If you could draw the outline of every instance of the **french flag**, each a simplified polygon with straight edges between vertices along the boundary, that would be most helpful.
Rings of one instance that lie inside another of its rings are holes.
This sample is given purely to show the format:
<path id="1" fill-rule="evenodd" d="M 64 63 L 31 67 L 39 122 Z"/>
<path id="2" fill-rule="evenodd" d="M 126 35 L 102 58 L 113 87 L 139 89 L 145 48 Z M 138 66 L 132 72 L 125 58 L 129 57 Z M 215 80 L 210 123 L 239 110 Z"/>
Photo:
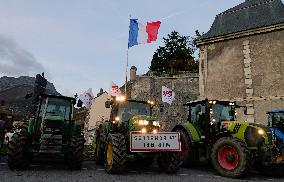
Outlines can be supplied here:
<path id="1" fill-rule="evenodd" d="M 150 43 L 157 40 L 158 31 L 161 23 L 160 21 L 152 22 L 147 22 L 147 24 L 146 25 L 139 22 L 138 23 L 138 19 L 130 19 L 130 27 L 129 34 L 128 47 L 131 47 L 135 45 L 147 43 Z"/>

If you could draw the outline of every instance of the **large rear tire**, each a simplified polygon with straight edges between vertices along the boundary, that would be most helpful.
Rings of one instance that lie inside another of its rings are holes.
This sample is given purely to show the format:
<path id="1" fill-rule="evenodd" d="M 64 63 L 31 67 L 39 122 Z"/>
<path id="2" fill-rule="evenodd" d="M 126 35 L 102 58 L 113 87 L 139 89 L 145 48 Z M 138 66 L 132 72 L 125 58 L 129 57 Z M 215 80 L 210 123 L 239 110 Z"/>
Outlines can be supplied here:
<path id="1" fill-rule="evenodd" d="M 229 137 L 223 137 L 225 138 L 221 138 L 214 143 L 212 148 L 211 155 L 211 161 L 213 166 L 221 176 L 223 176 L 233 178 L 240 178 L 248 174 L 250 167 L 251 162 L 249 150 L 246 145 L 246 143 L 241 141 L 241 140 Z"/>
<path id="2" fill-rule="evenodd" d="M 79 136 L 75 136 L 71 137 L 71 138 L 69 142 L 67 157 L 67 164 L 69 169 L 73 170 L 77 170 L 81 169 L 82 163 L 84 156 L 83 157 L 84 147 L 84 143 L 85 141 L 83 136 L 81 135 Z"/>
<path id="3" fill-rule="evenodd" d="M 31 157 L 31 156 L 29 153 L 30 142 L 29 137 L 27 130 L 21 130 L 20 132 L 16 132 L 12 137 L 11 141 L 9 142 L 8 149 L 8 165 L 11 170 L 22 170 L 27 169 L 30 163 Z"/>
<path id="4" fill-rule="evenodd" d="M 179 170 L 181 163 L 181 156 L 180 152 L 161 152 L 158 157 L 158 164 L 161 170 L 167 173 L 175 173 Z"/>
<path id="5" fill-rule="evenodd" d="M 125 137 L 122 134 L 118 133 L 112 133 L 114 134 L 109 134 L 107 140 L 105 150 L 105 168 L 107 173 L 113 174 L 117 174 L 122 173 L 125 168 L 126 160 L 127 156 L 126 145 Z"/>

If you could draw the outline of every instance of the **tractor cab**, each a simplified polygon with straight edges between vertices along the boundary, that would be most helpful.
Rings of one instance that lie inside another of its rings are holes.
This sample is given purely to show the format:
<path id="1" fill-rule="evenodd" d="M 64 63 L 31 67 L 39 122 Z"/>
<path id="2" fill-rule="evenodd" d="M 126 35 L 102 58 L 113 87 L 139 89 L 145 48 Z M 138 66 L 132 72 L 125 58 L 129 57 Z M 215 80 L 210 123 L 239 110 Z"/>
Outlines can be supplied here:
<path id="1" fill-rule="evenodd" d="M 67 125 L 69 124 L 73 124 L 72 118 L 73 110 L 73 106 L 75 102 L 75 99 L 73 98 L 61 96 L 47 95 L 43 95 L 40 100 L 40 101 L 35 118 L 34 122 L 32 122 L 29 126 L 29 132 L 35 134 L 35 135 L 39 135 L 43 133 L 61 134 L 65 131 L 67 131 Z"/>
<path id="2" fill-rule="evenodd" d="M 229 123 L 227 122 L 234 121 L 235 119 L 235 104 L 234 102 L 226 101 L 210 100 L 206 99 L 205 100 L 201 100 L 190 102 L 186 104 L 185 105 L 189 107 L 189 116 L 188 121 L 191 121 L 194 126 L 199 129 L 199 132 L 201 136 L 209 136 L 213 135 L 217 132 L 219 131 Z"/>
<path id="3" fill-rule="evenodd" d="M 152 109 L 150 105 L 146 102 L 142 101 L 126 100 L 124 102 L 120 102 L 115 105 L 114 106 L 112 110 L 112 117 L 113 121 L 120 119 L 122 122 L 127 121 L 136 115 L 151 115 L 152 111 Z"/>
<path id="4" fill-rule="evenodd" d="M 284 110 L 271 110 L 266 112 L 267 115 L 268 113 L 268 125 L 271 129 L 273 133 L 284 141 Z"/>

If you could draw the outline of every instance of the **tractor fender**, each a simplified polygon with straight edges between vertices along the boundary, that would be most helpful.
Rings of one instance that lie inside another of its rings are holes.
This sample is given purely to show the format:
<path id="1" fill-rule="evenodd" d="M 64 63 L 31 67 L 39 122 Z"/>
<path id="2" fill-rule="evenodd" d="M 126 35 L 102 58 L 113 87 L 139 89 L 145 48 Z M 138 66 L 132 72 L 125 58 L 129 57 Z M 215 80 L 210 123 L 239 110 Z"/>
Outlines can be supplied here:
<path id="1" fill-rule="evenodd" d="M 172 131 L 177 131 L 179 129 L 185 131 L 189 137 L 192 142 L 199 142 L 200 140 L 200 135 L 196 129 L 191 123 L 188 122 L 184 124 L 179 124 L 174 127 Z"/>
<path id="2" fill-rule="evenodd" d="M 226 130 L 222 130 L 217 133 L 215 135 L 211 140 L 211 143 L 215 143 L 218 139 L 225 137 L 229 137 L 232 136 L 230 131 Z"/>

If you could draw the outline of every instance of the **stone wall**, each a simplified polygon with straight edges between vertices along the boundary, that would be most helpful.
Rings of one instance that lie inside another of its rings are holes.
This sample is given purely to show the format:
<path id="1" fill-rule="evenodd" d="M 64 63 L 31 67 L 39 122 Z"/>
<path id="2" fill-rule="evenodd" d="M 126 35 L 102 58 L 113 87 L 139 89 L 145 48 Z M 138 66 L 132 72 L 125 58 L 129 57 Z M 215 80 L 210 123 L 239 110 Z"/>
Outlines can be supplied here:
<path id="1" fill-rule="evenodd" d="M 240 100 L 241 97 L 245 102 L 245 106 L 247 106 L 247 116 L 239 116 L 250 122 L 267 123 L 267 117 L 265 114 L 266 110 L 284 108 L 284 104 L 283 100 L 284 96 L 284 38 L 284 30 L 280 30 L 266 33 L 256 34 L 249 36 L 203 45 L 200 48 L 200 96 L 212 99 L 223 99 Z"/>
<path id="2" fill-rule="evenodd" d="M 183 106 L 186 102 L 197 99 L 199 94 L 198 87 L 198 83 L 199 79 L 197 74 L 189 74 L 180 76 L 178 75 L 174 77 L 165 77 L 143 76 L 137 76 L 136 81 L 132 82 L 131 87 L 131 99 L 141 100 L 156 99 L 156 105 L 154 108 L 154 115 L 158 118 L 163 121 L 163 130 L 171 130 L 177 123 L 181 123 L 186 121 L 187 117 L 187 109 Z M 176 95 L 174 100 L 171 105 L 166 103 L 162 103 L 162 86 L 166 86 L 174 90 Z M 163 112 L 160 112 L 160 107 L 161 103 L 164 107 Z"/>

